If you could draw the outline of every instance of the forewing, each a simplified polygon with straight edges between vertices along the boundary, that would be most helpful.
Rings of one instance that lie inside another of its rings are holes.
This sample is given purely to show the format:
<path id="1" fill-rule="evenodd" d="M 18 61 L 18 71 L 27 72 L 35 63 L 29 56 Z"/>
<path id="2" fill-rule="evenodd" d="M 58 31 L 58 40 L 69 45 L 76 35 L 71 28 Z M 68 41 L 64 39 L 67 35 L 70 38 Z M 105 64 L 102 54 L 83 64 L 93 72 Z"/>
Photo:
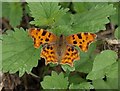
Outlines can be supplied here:
<path id="1" fill-rule="evenodd" d="M 86 52 L 88 49 L 89 44 L 95 40 L 96 36 L 96 34 L 90 33 L 85 33 L 81 32 L 83 33 L 74 34 L 67 37 L 66 36 L 66 40 L 67 44 L 69 44 L 73 45 L 78 46 L 81 50 Z"/>
<path id="2" fill-rule="evenodd" d="M 34 46 L 35 48 L 39 48 L 41 44 L 50 43 L 52 43 L 56 41 L 56 36 L 53 34 L 45 30 L 37 28 L 30 28 L 29 31 L 29 35 L 33 38 L 34 42 Z"/>

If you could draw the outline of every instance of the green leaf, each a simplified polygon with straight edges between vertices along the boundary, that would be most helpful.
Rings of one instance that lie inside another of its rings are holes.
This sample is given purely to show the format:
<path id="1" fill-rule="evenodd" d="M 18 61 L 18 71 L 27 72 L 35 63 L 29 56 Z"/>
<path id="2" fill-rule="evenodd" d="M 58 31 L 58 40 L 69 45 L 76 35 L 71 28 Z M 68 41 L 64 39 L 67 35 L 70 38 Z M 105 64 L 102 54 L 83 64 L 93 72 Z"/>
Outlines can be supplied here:
<path id="1" fill-rule="evenodd" d="M 115 13 L 117 14 L 115 14 L 110 17 L 111 21 L 114 25 L 118 25 L 118 12 Z"/>
<path id="2" fill-rule="evenodd" d="M 120 39 L 120 34 L 119 33 L 120 29 L 120 25 L 115 31 L 115 33 L 114 34 L 116 39 Z"/>
<path id="3" fill-rule="evenodd" d="M 118 62 L 115 62 L 115 63 L 109 66 L 103 70 L 101 71 L 104 71 L 104 75 L 106 75 L 106 81 L 103 80 L 99 78 L 95 80 L 93 80 L 93 85 L 95 88 L 96 89 L 118 89 Z M 97 76 L 99 76 L 98 74 Z M 100 72 L 100 71 L 99 70 L 99 72 Z M 101 75 L 101 74 L 100 73 L 100 75 Z"/>
<path id="4" fill-rule="evenodd" d="M 24 31 L 25 30 L 21 28 L 19 29 L 15 28 L 15 32 L 11 31 L 13 30 L 8 30 L 7 33 L 7 35 L 3 35 L 3 44 L 2 49 L 3 47 L 2 56 L 3 59 L 2 64 L 3 68 L 3 72 L 7 72 L 9 71 L 10 73 L 14 73 L 18 71 L 19 71 L 19 76 L 22 76 L 25 72 L 30 73 L 33 67 L 37 66 L 38 60 L 40 58 L 39 53 L 40 55 L 40 49 L 36 49 L 34 48 L 32 38 L 31 39 L 29 35 L 28 37 L 28 33 Z"/>
<path id="5" fill-rule="evenodd" d="M 64 26 L 63 25 L 65 26 L 66 25 L 70 27 L 71 23 L 72 23 L 71 20 L 71 14 L 69 13 L 67 13 L 63 15 L 59 20 L 60 21 L 57 21 L 55 25 L 59 27 L 60 25 Z M 64 31 L 65 31 L 65 30 L 64 29 Z"/>
<path id="6" fill-rule="evenodd" d="M 97 55 L 93 63 L 93 67 L 91 72 L 87 75 L 87 79 L 91 79 L 91 80 L 103 78 L 108 72 L 109 66 L 111 69 L 111 66 L 115 63 L 116 63 L 117 56 L 116 52 L 115 52 L 111 50 L 106 50 L 102 52 L 100 53 L 102 54 Z M 114 74 L 115 69 L 113 72 Z"/>
<path id="7" fill-rule="evenodd" d="M 107 77 L 107 81 L 106 81 L 99 79 L 93 80 L 93 86 L 96 88 L 94 89 L 118 89 L 118 79 L 108 78 Z M 110 90 L 112 91 L 114 90 Z"/>
<path id="8" fill-rule="evenodd" d="M 92 65 L 93 61 L 89 59 L 88 60 L 80 59 L 80 60 L 75 62 L 75 71 L 81 72 L 88 73 L 92 70 Z"/>
<path id="9" fill-rule="evenodd" d="M 119 8 L 119 3 L 115 2 L 112 2 L 114 6 L 116 9 L 116 10 L 115 14 L 110 16 L 111 23 L 115 25 L 118 25 L 118 23 L 119 19 L 118 21 L 119 17 L 118 19 L 119 14 L 118 14 L 120 7 Z"/>
<path id="10" fill-rule="evenodd" d="M 99 55 L 97 55 L 94 61 L 92 71 L 98 71 L 105 68 L 106 67 L 110 65 L 111 65 L 116 62 L 117 57 L 117 53 L 111 50 L 104 50 L 106 51 L 102 51 Z"/>
<path id="11" fill-rule="evenodd" d="M 108 23 L 109 23 L 108 17 L 113 14 L 115 13 L 115 9 L 113 8 L 113 4 L 107 5 L 109 4 L 104 3 L 100 3 L 98 4 L 94 7 L 90 9 L 91 10 L 82 13 L 78 13 L 74 15 L 73 15 L 72 19 L 73 23 L 72 28 L 76 34 L 76 32 L 96 32 L 100 30 L 104 30 L 105 28 L 105 26 L 104 25 Z"/>
<path id="12" fill-rule="evenodd" d="M 72 67 L 66 64 L 67 65 L 61 65 L 63 70 L 65 71 L 69 70 L 70 71 L 75 71 L 75 67 L 74 66 Z"/>
<path id="13" fill-rule="evenodd" d="M 4 17 L 8 18 L 9 16 L 9 11 L 10 13 L 9 7 L 9 3 L 7 2 L 3 2 L 2 5 L 2 17 Z"/>
<path id="14" fill-rule="evenodd" d="M 67 10 L 68 12 L 68 9 L 64 9 L 57 5 L 59 4 L 56 2 L 40 2 L 32 3 L 34 2 L 30 3 L 29 1 L 28 5 L 30 9 L 32 16 L 33 18 L 34 16 L 34 21 L 31 22 L 31 24 L 35 24 L 37 26 L 51 26 L 52 25 L 60 19 L 60 17 L 62 17 L 66 12 Z"/>
<path id="15" fill-rule="evenodd" d="M 107 77 L 112 78 L 118 78 L 118 62 L 115 62 L 115 63 L 109 66 L 105 69 L 106 75 Z"/>
<path id="16" fill-rule="evenodd" d="M 3 9 L 2 7 L 3 14 L 2 12 L 2 17 L 4 17 L 8 19 L 10 23 L 11 26 L 14 27 L 15 27 L 20 24 L 20 22 L 22 19 L 22 12 L 23 14 L 22 10 L 21 3 L 17 2 L 11 2 L 7 3 L 9 2 L 4 2 L 3 4 L 2 2 Z"/>
<path id="17" fill-rule="evenodd" d="M 87 75 L 86 79 L 94 80 L 97 79 L 104 78 L 105 73 L 104 72 L 103 70 L 98 70 L 100 71 L 92 71 Z"/>
<path id="18" fill-rule="evenodd" d="M 87 52 L 84 52 L 80 51 L 80 60 L 79 61 L 75 61 L 75 70 L 81 72 L 88 73 L 92 70 L 93 62 L 95 55 L 94 53 L 93 53 L 96 48 L 96 43 L 92 43 L 89 47 Z"/>
<path id="19" fill-rule="evenodd" d="M 64 34 L 66 36 L 70 35 L 71 34 L 73 33 L 70 31 L 73 31 L 70 27 L 69 25 L 59 25 L 59 26 L 50 30 L 51 31 L 58 36 L 61 36 L 59 35 Z"/>
<path id="20" fill-rule="evenodd" d="M 81 13 L 89 10 L 97 4 L 98 3 L 93 2 L 95 3 L 89 2 L 74 2 L 73 5 L 74 5 L 74 9 L 77 13 Z"/>
<path id="21" fill-rule="evenodd" d="M 85 79 L 82 78 L 78 72 L 78 74 L 76 73 L 74 74 L 70 74 L 69 77 L 69 81 L 70 85 L 71 83 L 75 84 L 79 84 L 86 81 L 85 80 Z"/>
<path id="22" fill-rule="evenodd" d="M 55 72 L 53 71 L 51 76 L 45 76 L 42 82 L 41 83 L 41 84 L 44 90 L 45 89 L 67 89 L 68 85 L 68 78 L 63 76 L 65 75 L 62 73 L 59 74 L 59 75 Z"/>
<path id="23" fill-rule="evenodd" d="M 91 84 L 87 82 L 84 82 L 80 84 L 71 84 L 69 88 L 70 89 L 93 89 L 94 88 Z"/>

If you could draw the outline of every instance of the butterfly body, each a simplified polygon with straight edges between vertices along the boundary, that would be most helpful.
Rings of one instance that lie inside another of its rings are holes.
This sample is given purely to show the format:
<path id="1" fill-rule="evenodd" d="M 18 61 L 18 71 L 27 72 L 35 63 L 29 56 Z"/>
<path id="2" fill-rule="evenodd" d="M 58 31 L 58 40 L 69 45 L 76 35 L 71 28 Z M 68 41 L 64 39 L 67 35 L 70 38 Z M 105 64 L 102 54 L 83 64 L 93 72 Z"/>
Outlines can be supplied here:
<path id="1" fill-rule="evenodd" d="M 53 62 L 51 63 L 62 64 L 67 64 L 71 66 L 73 66 L 73 61 L 80 59 L 78 50 L 74 47 L 77 46 L 83 51 L 87 51 L 89 43 L 90 44 L 95 39 L 96 35 L 91 33 L 81 33 L 75 34 L 68 36 L 67 37 L 63 35 L 57 36 L 52 33 L 42 29 L 32 28 L 34 29 L 29 29 L 29 35 L 33 38 L 34 42 L 34 46 L 35 48 L 39 48 L 40 45 L 44 45 L 43 46 L 40 56 L 46 60 L 45 62 L 46 66 L 47 64 Z"/>

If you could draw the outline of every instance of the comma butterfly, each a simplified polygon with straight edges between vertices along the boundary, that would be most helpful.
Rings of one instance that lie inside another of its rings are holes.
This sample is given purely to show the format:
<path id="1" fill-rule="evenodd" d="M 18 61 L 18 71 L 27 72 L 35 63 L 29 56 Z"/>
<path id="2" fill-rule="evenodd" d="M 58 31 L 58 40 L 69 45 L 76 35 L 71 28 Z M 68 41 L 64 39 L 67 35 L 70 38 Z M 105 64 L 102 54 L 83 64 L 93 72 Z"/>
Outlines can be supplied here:
<path id="1" fill-rule="evenodd" d="M 35 28 L 30 28 L 29 31 L 29 35 L 33 38 L 34 42 L 34 46 L 35 48 L 39 48 L 41 44 L 43 46 L 40 56 L 46 60 L 45 62 L 46 66 L 47 64 L 53 62 L 51 63 L 63 64 L 67 64 L 71 66 L 73 66 L 73 61 L 78 60 L 80 59 L 78 50 L 74 47 L 77 46 L 83 51 L 86 52 L 88 49 L 89 44 L 95 40 L 96 36 L 96 34 L 90 33 L 83 33 L 83 32 L 76 34 L 71 35 L 66 37 L 63 35 L 61 35 L 58 37 L 52 33 L 47 31 L 43 29 Z"/>

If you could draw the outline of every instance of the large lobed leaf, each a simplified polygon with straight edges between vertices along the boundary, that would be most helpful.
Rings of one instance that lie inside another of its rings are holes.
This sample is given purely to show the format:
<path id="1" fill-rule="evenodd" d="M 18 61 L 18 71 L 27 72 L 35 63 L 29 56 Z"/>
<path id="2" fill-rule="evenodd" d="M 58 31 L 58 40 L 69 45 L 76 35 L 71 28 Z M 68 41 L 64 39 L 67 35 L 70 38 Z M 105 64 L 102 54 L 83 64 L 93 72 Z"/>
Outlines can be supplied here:
<path id="1" fill-rule="evenodd" d="M 42 82 L 41 83 L 41 84 L 44 90 L 45 89 L 67 89 L 68 85 L 68 78 L 63 76 L 65 75 L 62 73 L 59 74 L 59 75 L 55 72 L 53 71 L 51 75 L 52 76 L 45 76 Z"/>
<path id="2" fill-rule="evenodd" d="M 46 25 L 47 26 L 51 25 L 55 22 L 59 20 L 60 18 L 61 17 L 66 13 L 67 9 L 65 11 L 62 7 L 61 9 L 60 6 L 59 7 L 57 2 L 38 2 L 34 3 L 36 2 L 32 3 L 34 2 L 30 3 L 29 1 L 28 5 L 30 9 L 32 17 L 34 17 L 34 21 L 31 22 L 31 23 L 36 25 L 37 26 L 42 26 Z"/>
<path id="3" fill-rule="evenodd" d="M 77 10 L 79 11 L 75 14 L 70 14 L 69 12 L 61 17 L 59 20 L 60 21 L 55 22 L 55 26 L 56 26 L 58 27 L 53 27 L 53 30 L 55 30 L 54 33 L 58 34 L 58 35 L 62 33 L 64 33 L 64 35 L 68 35 L 80 32 L 96 32 L 100 30 L 104 30 L 105 28 L 105 24 L 109 23 L 110 22 L 108 18 L 108 17 L 114 14 L 115 14 L 115 7 L 114 9 L 113 4 L 103 3 L 88 3 L 87 2 L 88 6 L 83 6 L 87 3 L 83 3 L 79 2 L 80 3 L 73 3 L 75 6 L 75 8 L 80 9 L 79 7 L 82 7 L 86 9 L 84 10 L 83 8 L 83 11 L 79 10 L 81 11 Z M 76 6 L 77 4 L 77 8 Z"/>
<path id="4" fill-rule="evenodd" d="M 31 38 L 29 37 L 27 32 L 25 32 L 25 30 L 21 28 L 22 29 L 19 29 L 15 28 L 15 32 L 11 31 L 13 30 L 8 30 L 7 33 L 7 35 L 3 35 L 2 50 L 2 58 L 3 58 L 2 60 L 3 72 L 7 72 L 9 71 L 10 73 L 14 73 L 18 71 L 19 71 L 19 75 L 21 76 L 26 72 L 30 73 L 33 67 L 35 67 L 37 65 L 39 57 L 40 57 L 40 51 L 39 49 L 35 49 L 33 45 L 32 45 L 33 43 Z"/>
<path id="5" fill-rule="evenodd" d="M 104 25 L 108 23 L 109 23 L 108 17 L 113 14 L 115 13 L 115 9 L 113 8 L 113 4 L 108 5 L 107 3 L 100 3 L 98 4 L 97 4 L 88 11 L 82 13 L 78 13 L 73 16 L 72 20 L 73 22 L 72 29 L 76 31 L 75 32 L 81 31 L 82 33 L 82 31 L 85 32 L 95 32 L 100 30 L 104 30 L 105 28 L 105 26 Z"/>
<path id="6" fill-rule="evenodd" d="M 113 52 L 115 51 L 108 50 L 106 50 L 101 53 L 102 54 L 97 55 L 93 63 L 93 67 L 91 72 L 87 75 L 87 79 L 93 80 L 93 85 L 95 88 L 96 89 L 117 89 L 118 87 L 118 62 L 116 61 L 117 59 L 117 53 Z M 106 75 L 106 81 L 103 80 L 103 79 Z"/>
<path id="7" fill-rule="evenodd" d="M 106 75 L 107 70 L 104 70 L 108 67 L 111 66 L 115 63 L 117 59 L 117 55 L 116 52 L 109 50 L 104 50 L 106 51 L 102 51 L 101 54 L 97 55 L 93 63 L 93 67 L 91 72 L 88 74 L 87 79 L 92 79 L 90 80 L 98 79 L 104 77 L 105 73 Z M 113 72 L 115 71 L 114 69 Z"/>
<path id="8" fill-rule="evenodd" d="M 20 24 L 20 22 L 22 19 L 22 13 L 23 15 L 21 4 L 20 2 L 8 2 L 10 3 L 6 2 L 3 2 L 2 5 L 2 9 L 3 13 L 2 11 L 2 17 L 7 18 L 9 21 L 11 26 L 14 27 L 15 27 Z"/>

